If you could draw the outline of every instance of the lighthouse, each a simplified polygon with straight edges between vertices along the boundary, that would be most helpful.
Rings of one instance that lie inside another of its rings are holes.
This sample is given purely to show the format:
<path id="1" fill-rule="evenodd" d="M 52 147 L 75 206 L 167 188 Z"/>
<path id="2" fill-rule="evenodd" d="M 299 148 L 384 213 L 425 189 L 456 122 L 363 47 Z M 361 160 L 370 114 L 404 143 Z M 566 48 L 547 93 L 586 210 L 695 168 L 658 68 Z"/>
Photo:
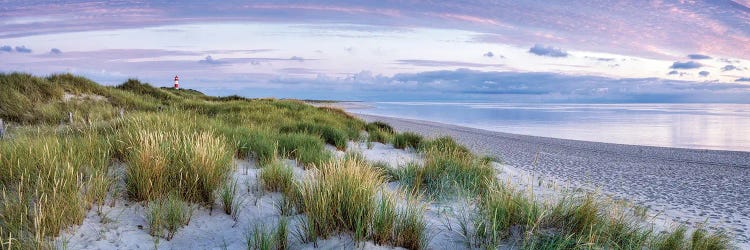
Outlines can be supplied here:
<path id="1" fill-rule="evenodd" d="M 179 77 L 176 75 L 174 78 L 174 89 L 179 89 Z"/>

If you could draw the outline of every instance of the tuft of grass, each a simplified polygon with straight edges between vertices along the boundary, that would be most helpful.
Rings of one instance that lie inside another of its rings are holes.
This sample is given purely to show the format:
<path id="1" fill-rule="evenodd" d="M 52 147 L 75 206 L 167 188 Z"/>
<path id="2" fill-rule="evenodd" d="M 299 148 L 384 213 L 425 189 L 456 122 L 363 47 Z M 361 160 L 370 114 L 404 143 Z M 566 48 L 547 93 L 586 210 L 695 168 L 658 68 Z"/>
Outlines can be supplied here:
<path id="1" fill-rule="evenodd" d="M 206 132 L 195 133 L 179 132 L 167 132 L 142 130 L 132 134 L 127 134 L 125 141 L 130 151 L 125 158 L 128 165 L 126 172 L 126 185 L 129 196 L 137 200 L 152 200 L 172 192 L 177 192 L 185 199 L 192 202 L 200 202 L 213 205 L 214 198 L 213 194 L 225 179 L 232 166 L 232 153 L 227 148 L 227 144 L 222 136 L 216 136 Z"/>
<path id="2" fill-rule="evenodd" d="M 392 134 L 386 132 L 380 129 L 376 129 L 372 130 L 368 130 L 368 141 L 369 143 L 374 142 L 387 143 L 391 140 Z"/>
<path id="3" fill-rule="evenodd" d="M 276 227 L 275 230 L 270 230 L 261 225 L 256 225 L 254 229 L 246 234 L 246 240 L 247 250 L 283 250 L 288 249 L 288 220 L 285 218 L 280 218 Z"/>
<path id="4" fill-rule="evenodd" d="M 220 193 L 222 203 L 224 211 L 227 215 L 233 215 L 236 211 L 236 205 L 238 204 L 236 198 L 237 185 L 236 181 L 232 180 L 233 181 L 225 181 L 222 186 Z"/>
<path id="5" fill-rule="evenodd" d="M 330 160 L 332 154 L 325 149 L 323 141 L 317 136 L 301 133 L 293 133 L 291 134 L 282 134 L 278 136 L 278 149 L 280 154 L 296 159 L 297 161 L 306 165 L 319 165 Z"/>
<path id="6" fill-rule="evenodd" d="M 416 192 L 424 192 L 434 197 L 449 197 L 458 194 L 479 194 L 485 187 L 487 180 L 494 179 L 495 172 L 490 163 L 473 155 L 465 148 L 459 145 L 452 140 L 439 138 L 435 140 L 422 143 L 421 150 L 423 152 L 425 161 L 423 167 L 416 164 L 409 164 L 398 170 L 395 174 L 401 181 L 411 187 Z"/>
<path id="7" fill-rule="evenodd" d="M 407 148 L 411 148 L 416 149 L 421 144 L 423 140 L 422 136 L 415 133 L 409 132 L 405 132 L 403 133 L 398 133 L 394 135 L 393 140 L 393 144 L 395 148 L 403 149 Z"/>
<path id="8" fill-rule="evenodd" d="M 303 122 L 292 125 L 284 126 L 279 130 L 284 133 L 304 133 L 321 136 L 325 141 L 327 143 L 335 146 L 339 150 L 346 150 L 348 140 L 350 139 L 345 132 L 332 126 L 321 124 L 317 124 L 306 122 Z"/>
<path id="9" fill-rule="evenodd" d="M 395 235 L 394 246 L 398 246 L 410 249 L 425 249 L 429 243 L 429 239 L 427 233 L 427 224 L 424 218 L 425 206 L 420 201 L 419 197 L 415 197 L 409 196 L 405 205 L 402 206 L 398 211 L 394 232 Z"/>
<path id="10" fill-rule="evenodd" d="M 384 245 L 393 241 L 396 236 L 395 232 L 397 216 L 396 205 L 396 199 L 390 192 L 383 192 L 377 203 L 373 217 L 372 226 L 372 239 L 376 245 Z"/>
<path id="11" fill-rule="evenodd" d="M 299 187 L 301 191 L 302 210 L 307 216 L 307 238 L 314 240 L 321 238 L 326 238 L 338 232 L 351 232 L 355 241 L 359 242 L 365 239 L 370 233 L 370 224 L 375 213 L 376 204 L 375 197 L 384 180 L 382 173 L 368 166 L 365 162 L 354 160 L 328 162 L 320 166 L 312 176 L 301 183 Z"/>
<path id="12" fill-rule="evenodd" d="M 396 131 L 388 124 L 384 122 L 380 121 L 374 121 L 376 122 L 367 123 L 365 127 L 368 132 L 375 131 L 381 131 L 385 133 L 392 134 Z"/>
<path id="13" fill-rule="evenodd" d="M 293 171 L 292 167 L 286 164 L 281 161 L 276 160 L 268 165 L 261 169 L 260 178 L 262 182 L 263 186 L 267 191 L 276 192 L 282 192 L 291 188 L 293 183 Z"/>
<path id="14" fill-rule="evenodd" d="M 149 225 L 149 234 L 153 236 L 165 238 L 167 240 L 171 240 L 181 227 L 189 224 L 192 214 L 192 208 L 177 195 L 175 194 L 170 194 L 165 198 L 161 198 L 151 201 L 148 206 L 146 213 L 146 218 Z"/>

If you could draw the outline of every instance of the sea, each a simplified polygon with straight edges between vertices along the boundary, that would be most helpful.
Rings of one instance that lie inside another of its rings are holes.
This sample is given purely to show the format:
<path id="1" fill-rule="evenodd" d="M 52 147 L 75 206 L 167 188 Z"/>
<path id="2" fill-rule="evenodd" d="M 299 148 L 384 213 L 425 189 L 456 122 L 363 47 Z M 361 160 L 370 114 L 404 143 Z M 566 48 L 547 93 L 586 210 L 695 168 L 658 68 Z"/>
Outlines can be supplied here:
<path id="1" fill-rule="evenodd" d="M 357 106 L 366 107 L 350 110 L 357 113 L 423 120 L 509 133 L 547 137 L 624 144 L 701 149 L 741 151 L 750 151 L 750 104 L 533 104 L 511 103 L 461 102 L 368 102 Z"/>

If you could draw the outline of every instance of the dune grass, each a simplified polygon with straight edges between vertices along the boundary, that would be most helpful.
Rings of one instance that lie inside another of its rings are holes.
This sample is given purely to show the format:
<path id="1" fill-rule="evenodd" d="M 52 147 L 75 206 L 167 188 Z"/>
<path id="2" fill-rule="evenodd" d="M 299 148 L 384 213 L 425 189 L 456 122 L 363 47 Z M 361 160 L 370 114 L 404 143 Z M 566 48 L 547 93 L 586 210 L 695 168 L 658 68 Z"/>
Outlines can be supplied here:
<path id="1" fill-rule="evenodd" d="M 265 190 L 273 192 L 284 192 L 292 188 L 293 182 L 293 171 L 292 167 L 284 163 L 279 160 L 277 160 L 262 168 L 260 174 L 260 179 Z"/>
<path id="2" fill-rule="evenodd" d="M 195 134 L 183 132 L 163 132 L 142 130 L 126 136 L 125 142 L 129 151 L 125 159 L 128 166 L 126 173 L 126 184 L 128 193 L 131 198 L 138 200 L 152 200 L 163 196 L 171 192 L 178 192 L 181 197 L 187 201 L 213 204 L 214 198 L 214 192 L 226 178 L 232 166 L 232 154 L 223 137 L 204 132 Z"/>
<path id="3" fill-rule="evenodd" d="M 417 149 L 421 144 L 423 140 L 422 136 L 415 133 L 409 132 L 405 132 L 403 133 L 399 133 L 395 134 L 392 140 L 394 147 L 400 149 L 404 149 L 408 148 Z"/>
<path id="4" fill-rule="evenodd" d="M 0 249 L 52 249 L 51 240 L 64 228 L 81 223 L 88 209 L 103 206 L 118 179 L 124 178 L 126 198 L 147 204 L 146 214 L 151 235 L 171 239 L 189 220 L 194 204 L 211 207 L 220 199 L 225 213 L 234 214 L 236 185 L 228 175 L 234 168 L 233 157 L 257 160 L 263 168 L 259 177 L 268 190 L 281 192 L 284 196 L 279 206 L 282 216 L 301 212 L 300 238 L 313 242 L 342 233 L 350 233 L 356 242 L 371 240 L 377 244 L 417 249 L 426 248 L 429 238 L 422 195 L 441 199 L 464 195 L 475 200 L 469 240 L 474 247 L 491 248 L 508 241 L 526 249 L 725 249 L 730 246 L 729 237 L 723 233 L 682 227 L 664 233 L 651 231 L 616 207 L 588 196 L 565 198 L 553 203 L 542 203 L 497 181 L 489 158 L 476 156 L 447 136 L 428 140 L 411 133 L 396 133 L 390 125 L 382 122 L 366 123 L 339 109 L 313 106 L 295 100 L 249 99 L 236 96 L 212 97 L 187 89 L 156 88 L 133 78 L 116 87 L 102 86 L 84 78 L 67 74 L 38 77 L 20 73 L 0 74 L 0 117 L 13 127 L 8 136 L 0 141 Z M 415 148 L 424 158 L 424 165 L 412 163 L 400 168 L 365 162 L 361 155 L 349 154 L 342 160 L 335 160 L 324 145 L 330 144 L 343 151 L 348 141 L 359 138 L 362 130 L 367 131 L 369 142 L 393 143 L 396 148 Z M 255 230 L 248 235 L 248 247 L 255 249 L 287 249 L 287 224 L 284 218 L 274 230 Z M 302 181 L 294 182 L 292 168 L 279 163 L 281 158 L 295 159 L 314 174 Z M 385 180 L 401 182 L 410 191 L 392 192 L 383 188 Z M 123 166 L 124 176 L 114 176 L 118 171 Z M 125 118 L 119 118 L 119 109 L 125 110 Z M 73 114 L 73 123 L 66 120 L 69 112 Z"/>
<path id="5" fill-rule="evenodd" d="M 395 172 L 394 176 L 412 188 L 414 192 L 423 192 L 433 197 L 440 198 L 452 197 L 458 194 L 476 195 L 485 188 L 486 181 L 494 178 L 495 171 L 487 160 L 475 156 L 464 147 L 459 145 L 451 139 L 446 137 L 436 139 L 422 142 L 419 147 L 424 156 L 424 165 L 408 164 Z"/>
<path id="6" fill-rule="evenodd" d="M 179 195 L 171 194 L 164 197 L 150 201 L 146 210 L 146 219 L 149 225 L 149 234 L 153 236 L 165 238 L 167 240 L 171 240 L 181 227 L 189 224 L 192 214 L 193 208 L 187 203 L 181 199 Z"/>
<path id="7" fill-rule="evenodd" d="M 0 116 L 11 128 L 8 135 L 0 141 L 0 183 L 2 190 L 0 213 L 0 237 L 3 249 L 30 249 L 51 247 L 50 239 L 58 235 L 62 228 L 81 223 L 87 210 L 104 204 L 117 179 L 124 178 L 127 198 L 146 202 L 161 201 L 171 194 L 183 201 L 211 206 L 216 198 L 226 199 L 216 194 L 226 186 L 227 174 L 233 169 L 232 158 L 256 158 L 261 164 L 274 161 L 276 151 L 283 157 L 291 157 L 306 165 L 320 164 L 331 158 L 324 146 L 327 141 L 339 147 L 343 146 L 341 138 L 357 138 L 366 124 L 340 110 L 316 108 L 298 101 L 233 97 L 208 97 L 196 91 L 159 88 L 132 79 L 116 87 L 103 86 L 84 78 L 67 74 L 38 77 L 22 73 L 0 74 Z M 291 126 L 308 119 L 316 126 L 295 131 L 280 131 L 283 126 Z M 123 164 L 125 176 L 114 176 L 113 160 Z M 68 112 L 73 113 L 73 124 L 68 123 Z M 122 108 L 126 117 L 121 120 L 119 112 Z"/>
<path id="8" fill-rule="evenodd" d="M 246 238 L 247 248 L 249 250 L 281 250 L 288 249 L 288 220 L 285 218 L 280 218 L 275 229 L 271 230 L 262 225 L 256 225 L 251 231 L 247 232 Z"/>
<path id="9" fill-rule="evenodd" d="M 330 237 L 340 232 L 350 232 L 355 242 L 371 240 L 378 244 L 406 247 L 412 249 L 421 249 L 426 246 L 426 223 L 424 219 L 424 208 L 417 199 L 410 200 L 407 205 L 399 205 L 397 195 L 383 189 L 385 178 L 382 172 L 368 164 L 355 154 L 351 154 L 341 160 L 328 162 L 317 168 L 313 175 L 298 185 L 302 202 L 300 206 L 306 217 L 302 238 L 317 243 L 317 239 Z M 401 195 L 409 198 L 410 193 Z"/>

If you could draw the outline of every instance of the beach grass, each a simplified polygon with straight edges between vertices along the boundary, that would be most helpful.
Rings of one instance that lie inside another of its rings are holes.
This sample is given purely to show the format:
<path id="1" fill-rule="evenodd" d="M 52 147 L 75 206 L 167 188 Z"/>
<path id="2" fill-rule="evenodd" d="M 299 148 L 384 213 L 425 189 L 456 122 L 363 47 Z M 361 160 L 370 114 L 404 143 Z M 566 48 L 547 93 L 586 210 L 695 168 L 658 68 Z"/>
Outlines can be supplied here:
<path id="1" fill-rule="evenodd" d="M 392 141 L 395 148 L 402 149 L 410 148 L 415 149 L 419 147 L 423 140 L 423 138 L 421 135 L 411 132 L 404 132 L 402 133 L 398 133 L 394 134 Z"/>
<path id="2" fill-rule="evenodd" d="M 150 201 L 146 210 L 146 219 L 149 225 L 149 234 L 153 236 L 165 238 L 167 240 L 171 240 L 179 230 L 182 227 L 189 224 L 192 214 L 193 209 L 187 202 L 183 201 L 179 195 L 173 193 L 164 197 Z"/>
<path id="3" fill-rule="evenodd" d="M 0 74 L 0 117 L 13 127 L 7 137 L 0 140 L 0 249 L 46 249 L 54 247 L 51 241 L 65 228 L 81 224 L 89 209 L 102 207 L 108 199 L 114 199 L 117 184 L 124 179 L 124 198 L 146 205 L 145 214 L 151 235 L 169 240 L 188 223 L 196 206 L 212 207 L 222 203 L 224 212 L 237 218 L 238 197 L 236 184 L 230 175 L 235 168 L 233 158 L 256 160 L 261 167 L 259 178 L 266 190 L 284 194 L 277 207 L 282 217 L 273 231 L 259 228 L 248 233 L 247 246 L 254 249 L 286 249 L 289 230 L 295 232 L 302 241 L 316 242 L 343 233 L 350 234 L 355 242 L 372 241 L 377 244 L 416 249 L 427 249 L 430 237 L 425 216 L 427 200 L 449 200 L 459 197 L 473 200 L 472 220 L 466 220 L 464 234 L 473 247 L 492 248 L 507 243 L 526 249 L 725 249 L 731 246 L 729 237 L 721 232 L 680 227 L 664 232 L 654 232 L 619 208 L 588 195 L 565 197 L 554 202 L 539 202 L 532 194 L 514 189 L 496 179 L 491 157 L 479 157 L 449 137 L 425 138 L 410 132 L 398 133 L 385 122 L 366 123 L 339 109 L 312 106 L 296 100 L 250 99 L 236 96 L 212 97 L 193 90 L 160 88 L 132 79 L 116 87 L 102 86 L 85 78 L 67 74 L 38 77 L 21 73 Z M 424 159 L 423 163 L 411 163 L 401 166 L 367 162 L 362 154 L 348 153 L 341 159 L 335 159 L 326 144 L 345 150 L 349 141 L 359 139 L 363 130 L 368 133 L 367 142 L 391 143 L 397 148 L 412 148 Z M 282 163 L 285 158 L 297 160 L 310 174 L 301 181 L 294 180 L 293 167 Z M 301 213 L 300 222 L 291 230 L 284 216 Z M 385 188 L 385 181 L 398 181 L 406 190 L 393 191 Z"/>
<path id="4" fill-rule="evenodd" d="M 273 192 L 283 192 L 292 188 L 293 182 L 293 171 L 292 167 L 279 160 L 277 160 L 262 167 L 260 174 L 260 179 L 265 190 Z"/>

